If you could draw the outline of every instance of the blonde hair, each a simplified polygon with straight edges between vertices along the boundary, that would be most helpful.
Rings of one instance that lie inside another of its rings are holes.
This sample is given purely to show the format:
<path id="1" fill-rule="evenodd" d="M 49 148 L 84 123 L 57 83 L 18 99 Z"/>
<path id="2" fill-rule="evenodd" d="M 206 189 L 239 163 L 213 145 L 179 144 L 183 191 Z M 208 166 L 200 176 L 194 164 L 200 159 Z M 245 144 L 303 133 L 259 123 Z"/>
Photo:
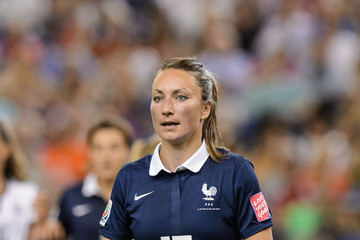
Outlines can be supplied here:
<path id="1" fill-rule="evenodd" d="M 159 136 L 155 133 L 150 136 L 151 137 L 146 138 L 142 138 L 138 139 L 132 144 L 130 156 L 130 161 L 134 161 L 139 159 L 154 152 L 154 150 L 158 144 L 161 140 Z"/>
<path id="2" fill-rule="evenodd" d="M 217 80 L 214 78 L 213 74 L 209 71 L 194 57 L 186 57 L 182 58 L 171 58 L 164 61 L 159 70 L 156 74 L 155 77 L 162 71 L 169 69 L 178 69 L 183 70 L 187 72 L 193 76 L 196 80 L 196 84 L 201 87 L 201 98 L 204 103 L 210 102 L 212 106 L 209 116 L 204 120 L 202 127 L 202 138 L 205 142 L 208 150 L 211 157 L 214 161 L 218 161 L 228 156 L 228 153 L 225 151 L 221 151 L 226 149 L 220 133 L 217 121 L 216 113 L 218 101 L 218 93 L 219 89 Z"/>

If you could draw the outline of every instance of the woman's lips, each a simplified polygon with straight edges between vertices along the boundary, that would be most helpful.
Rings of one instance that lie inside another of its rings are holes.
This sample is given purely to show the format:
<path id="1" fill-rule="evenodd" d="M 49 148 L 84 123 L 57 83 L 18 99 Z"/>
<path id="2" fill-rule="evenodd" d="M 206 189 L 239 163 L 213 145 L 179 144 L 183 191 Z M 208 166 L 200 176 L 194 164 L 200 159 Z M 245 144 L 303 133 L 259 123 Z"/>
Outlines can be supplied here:
<path id="1" fill-rule="evenodd" d="M 179 123 L 171 121 L 167 121 L 160 124 L 163 126 L 175 126 L 179 125 Z"/>
<path id="2" fill-rule="evenodd" d="M 175 127 L 179 125 L 179 124 L 180 123 L 171 121 L 167 121 L 162 123 L 161 122 L 161 126 L 166 128 L 169 129 L 175 128 Z"/>

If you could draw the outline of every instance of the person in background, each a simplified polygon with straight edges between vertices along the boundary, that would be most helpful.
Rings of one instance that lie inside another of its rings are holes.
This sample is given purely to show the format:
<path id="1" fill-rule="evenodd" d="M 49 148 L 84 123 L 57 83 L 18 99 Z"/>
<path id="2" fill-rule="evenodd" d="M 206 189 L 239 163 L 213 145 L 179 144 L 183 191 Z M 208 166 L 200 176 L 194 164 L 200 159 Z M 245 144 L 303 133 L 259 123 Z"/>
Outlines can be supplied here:
<path id="1" fill-rule="evenodd" d="M 122 119 L 118 118 L 104 118 L 96 123 L 88 130 L 87 137 L 87 143 L 89 151 L 90 163 L 90 171 L 81 183 L 71 187 L 64 192 L 60 201 L 58 218 L 55 222 L 50 219 L 42 234 L 43 239 L 59 239 L 70 238 L 74 240 L 99 240 L 98 227 L 98 223 L 100 219 L 107 202 L 110 198 L 111 193 L 114 181 L 118 172 L 122 165 L 128 161 L 132 139 L 132 129 L 129 123 Z"/>
<path id="2" fill-rule="evenodd" d="M 160 140 L 159 136 L 155 133 L 150 136 L 146 138 L 141 138 L 134 141 L 131 148 L 130 158 L 130 162 L 135 161 L 149 154 L 153 153 L 154 150 L 160 141 Z"/>
<path id="3" fill-rule="evenodd" d="M 213 240 L 225 239 L 272 240 L 272 217 L 260 187 L 251 162 L 245 158 L 226 149 L 222 142 L 217 122 L 216 111 L 218 100 L 218 86 L 215 77 L 195 58 L 173 58 L 165 61 L 155 76 L 152 88 L 152 100 L 150 108 L 154 129 L 161 139 L 153 153 L 122 167 L 115 181 L 111 197 L 100 221 L 100 233 L 105 239 L 128 240 L 132 239 L 141 240 L 198 240 L 202 239 Z"/>
<path id="4" fill-rule="evenodd" d="M 45 195 L 39 191 L 38 186 L 34 183 L 27 180 L 26 173 L 26 161 L 20 149 L 16 144 L 14 136 L 10 136 L 10 132 L 5 128 L 4 123 L 0 122 L 0 239 L 25 240 L 36 240 L 39 238 L 35 233 L 38 226 L 43 224 L 48 216 L 50 208 Z"/>

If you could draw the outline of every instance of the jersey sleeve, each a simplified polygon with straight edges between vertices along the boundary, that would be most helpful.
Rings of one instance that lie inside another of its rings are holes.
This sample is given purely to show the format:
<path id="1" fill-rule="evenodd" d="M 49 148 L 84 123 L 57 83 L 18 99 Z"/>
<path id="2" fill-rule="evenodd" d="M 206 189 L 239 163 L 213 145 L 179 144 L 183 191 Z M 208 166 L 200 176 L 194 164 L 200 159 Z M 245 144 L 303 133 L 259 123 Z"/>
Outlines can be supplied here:
<path id="1" fill-rule="evenodd" d="M 68 192 L 65 192 L 61 198 L 59 205 L 59 208 L 58 219 L 62 224 L 68 237 L 70 230 L 70 224 L 72 224 L 68 221 L 72 218 L 71 217 L 69 214 L 71 213 L 71 211 L 69 207 L 69 201 Z"/>
<path id="2" fill-rule="evenodd" d="M 251 162 L 245 159 L 245 161 L 238 167 L 234 177 L 234 187 L 235 195 L 237 199 L 237 225 L 239 234 L 242 239 L 247 238 L 273 225 L 271 218 L 271 214 L 266 202 L 264 196 L 261 191 L 258 180 Z"/>
<path id="3" fill-rule="evenodd" d="M 124 188 L 125 188 L 122 183 L 126 182 L 122 180 L 121 170 L 115 181 L 112 192 L 111 197 L 105 209 L 100 222 L 100 227 L 99 234 L 107 238 L 112 239 L 125 240 L 129 240 L 133 238 L 130 228 L 130 220 L 128 214 L 126 210 L 126 200 Z"/>

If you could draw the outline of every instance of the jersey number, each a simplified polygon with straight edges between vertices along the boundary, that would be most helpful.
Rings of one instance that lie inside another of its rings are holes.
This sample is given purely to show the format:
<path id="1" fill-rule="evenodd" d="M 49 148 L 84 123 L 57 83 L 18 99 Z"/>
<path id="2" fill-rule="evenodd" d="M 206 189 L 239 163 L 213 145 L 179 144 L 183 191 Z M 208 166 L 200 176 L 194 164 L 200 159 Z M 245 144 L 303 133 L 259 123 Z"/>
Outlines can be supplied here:
<path id="1" fill-rule="evenodd" d="M 161 237 L 160 240 L 192 240 L 192 236 L 190 235 L 182 235 L 180 236 L 171 236 L 173 237 L 167 236 Z"/>

